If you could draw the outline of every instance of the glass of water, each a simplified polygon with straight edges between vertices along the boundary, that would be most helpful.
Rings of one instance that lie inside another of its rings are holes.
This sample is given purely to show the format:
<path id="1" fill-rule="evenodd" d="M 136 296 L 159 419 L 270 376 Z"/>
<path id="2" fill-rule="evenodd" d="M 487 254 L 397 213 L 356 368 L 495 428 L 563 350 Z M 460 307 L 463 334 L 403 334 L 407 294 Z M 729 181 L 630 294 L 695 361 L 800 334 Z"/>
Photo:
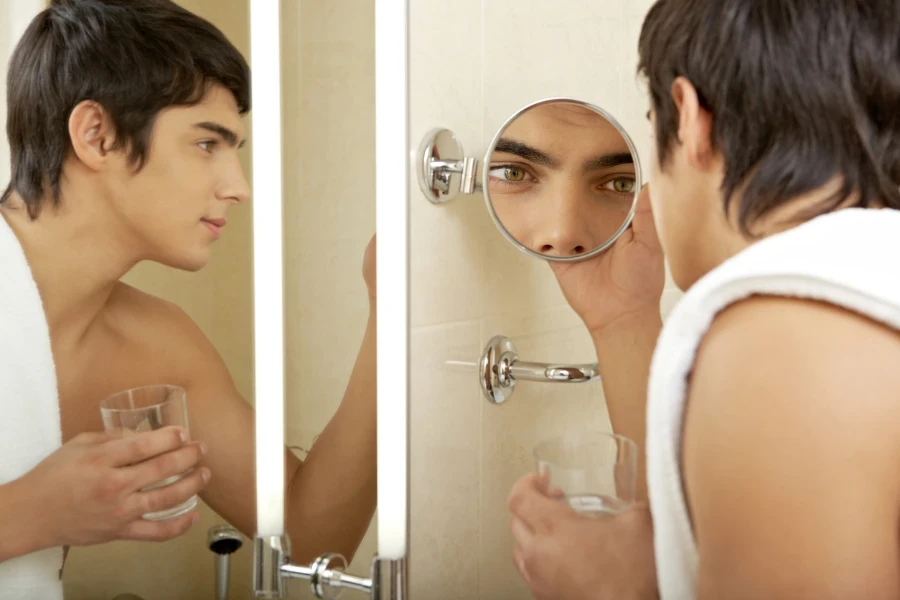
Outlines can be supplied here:
<path id="1" fill-rule="evenodd" d="M 105 430 L 126 435 L 173 426 L 181 427 L 189 434 L 186 393 L 183 388 L 171 385 L 152 385 L 119 392 L 101 401 L 100 409 Z M 196 495 L 179 505 L 163 511 L 144 514 L 142 518 L 150 520 L 165 520 L 185 514 L 196 507 L 198 499 Z M 170 477 L 146 487 L 142 491 L 150 490 L 174 483 L 190 472 Z"/>
<path id="2" fill-rule="evenodd" d="M 559 490 L 564 496 L 563 500 L 575 511 L 587 516 L 598 517 L 616 514 L 632 506 L 635 502 L 638 446 L 628 438 L 610 433 L 593 431 L 567 433 L 540 443 L 533 449 L 538 473 L 548 476 L 550 490 Z"/>

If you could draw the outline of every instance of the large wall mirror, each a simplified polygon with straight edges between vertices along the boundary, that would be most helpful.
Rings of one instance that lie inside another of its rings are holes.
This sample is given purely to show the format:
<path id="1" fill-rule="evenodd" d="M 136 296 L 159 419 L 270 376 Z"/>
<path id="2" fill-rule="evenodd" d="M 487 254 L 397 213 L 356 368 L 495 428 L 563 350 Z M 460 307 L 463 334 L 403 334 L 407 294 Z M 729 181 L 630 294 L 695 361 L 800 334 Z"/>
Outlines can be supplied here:
<path id="1" fill-rule="evenodd" d="M 343 465 L 332 473 L 320 467 L 314 476 L 323 489 L 343 484 L 348 498 L 375 496 L 375 310 L 375 258 L 373 235 L 375 231 L 375 64 L 374 0 L 340 3 L 290 0 L 281 3 L 281 81 L 282 89 L 285 395 L 285 442 L 296 459 L 307 462 L 311 453 L 348 449 Z M 256 198 L 228 210 L 227 225 L 211 223 L 216 239 L 210 262 L 199 272 L 181 271 L 148 262 L 141 263 L 123 278 L 126 284 L 178 305 L 196 324 L 221 357 L 239 395 L 251 406 L 241 414 L 252 417 L 254 404 L 253 203 L 277 203 L 279 198 Z M 185 535 L 165 543 L 119 542 L 69 549 L 63 573 L 64 596 L 70 600 L 126 598 L 148 600 L 215 598 L 217 553 L 209 547 L 228 519 L 201 500 L 199 521 Z M 176 0 L 176 4 L 214 24 L 245 57 L 250 58 L 250 0 Z M 366 575 L 376 551 L 375 521 L 370 510 L 351 515 L 352 503 L 326 513 L 342 512 L 341 519 L 322 518 L 322 532 L 308 531 L 310 537 L 347 527 L 360 532 L 355 558 L 346 571 Z M 6 65 L 15 44 L 32 18 L 50 4 L 45 0 L 13 0 L 2 7 L 0 24 L 5 106 Z M 221 546 L 230 555 L 230 599 L 253 598 L 251 574 L 253 557 L 252 530 Z M 246 132 L 246 145 L 237 152 L 237 161 L 249 181 L 252 155 L 260 149 L 253 138 L 253 111 L 241 120 Z M 317 449 L 317 442 L 336 421 L 348 422 L 346 441 Z M 5 139 L 0 146 L 2 185 L 8 183 L 9 154 Z M 312 598 L 308 584 L 290 585 L 290 598 Z M 252 485 L 228 491 L 254 501 Z M 196 426 L 203 417 L 193 412 L 190 395 L 187 400 L 189 419 Z M 231 474 L 220 469 L 210 481 L 228 482 Z M 239 442 L 252 455 L 252 425 L 249 438 Z M 355 369 L 357 390 L 347 391 Z M 99 409 L 92 425 L 102 430 Z M 205 432 L 217 428 L 208 420 Z"/>

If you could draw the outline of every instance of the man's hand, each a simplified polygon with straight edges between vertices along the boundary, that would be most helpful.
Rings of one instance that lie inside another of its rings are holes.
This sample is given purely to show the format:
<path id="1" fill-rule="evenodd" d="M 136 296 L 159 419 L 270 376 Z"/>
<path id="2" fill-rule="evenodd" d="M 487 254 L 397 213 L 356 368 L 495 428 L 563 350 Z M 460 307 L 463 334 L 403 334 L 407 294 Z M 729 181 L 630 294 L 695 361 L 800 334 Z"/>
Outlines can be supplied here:
<path id="1" fill-rule="evenodd" d="M 209 469 L 199 468 L 170 485 L 142 492 L 145 487 L 194 468 L 205 453 L 205 445 L 183 440 L 181 428 L 169 428 L 122 437 L 103 433 L 86 433 L 78 435 L 44 460 L 22 478 L 6 486 L 4 497 L 23 506 L 31 505 L 36 510 L 34 514 L 27 551 L 49 547 L 88 545 L 120 539 L 161 541 L 180 536 L 196 522 L 197 515 L 195 511 L 166 521 L 149 521 L 142 518 L 142 514 L 168 509 L 180 504 L 199 492 L 209 478 Z M 2 554 L 18 554 L 5 550 Z"/>
<path id="2" fill-rule="evenodd" d="M 655 600 L 658 596 L 652 538 L 652 520 L 647 508 L 633 508 L 617 515 L 603 518 L 593 518 L 579 515 L 558 500 L 559 492 L 548 492 L 545 477 L 533 474 L 520 478 L 509 496 L 509 507 L 512 513 L 510 525 L 515 541 L 514 562 L 537 600 Z"/>
<path id="3" fill-rule="evenodd" d="M 646 480 L 643 454 L 646 434 L 646 398 L 650 364 L 662 323 L 660 316 L 660 301 L 665 283 L 665 265 L 663 252 L 655 228 L 649 197 L 649 186 L 645 185 L 640 192 L 634 217 L 630 227 L 607 251 L 586 261 L 570 263 L 550 263 L 567 301 L 588 328 L 594 344 L 611 425 L 614 431 L 633 440 L 640 450 L 639 456 L 637 497 L 639 501 L 646 499 Z"/>
<path id="4" fill-rule="evenodd" d="M 658 314 L 660 300 L 665 282 L 665 269 L 663 252 L 656 232 L 649 200 L 649 186 L 645 185 L 640 193 L 635 214 L 631 225 L 608 250 L 586 261 L 561 263 L 556 261 L 550 264 L 567 301 L 583 321 L 592 334 L 597 334 L 609 325 L 631 315 Z"/>

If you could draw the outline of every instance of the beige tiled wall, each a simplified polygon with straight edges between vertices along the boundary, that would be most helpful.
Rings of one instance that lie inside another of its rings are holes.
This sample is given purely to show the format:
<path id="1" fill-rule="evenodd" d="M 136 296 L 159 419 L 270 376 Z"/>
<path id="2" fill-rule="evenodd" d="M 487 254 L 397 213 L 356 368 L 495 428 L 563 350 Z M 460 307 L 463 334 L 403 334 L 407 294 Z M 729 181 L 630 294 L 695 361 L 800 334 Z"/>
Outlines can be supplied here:
<path id="1" fill-rule="evenodd" d="M 588 334 L 566 303 L 547 265 L 515 250 L 493 227 L 481 196 L 459 196 L 446 206 L 432 206 L 424 199 L 413 179 L 411 203 L 412 437 L 412 523 L 411 586 L 414 598 L 507 600 L 531 598 L 512 564 L 506 498 L 514 480 L 533 469 L 531 449 L 538 440 L 570 428 L 609 428 L 601 385 L 520 384 L 506 405 L 490 405 L 482 398 L 475 372 L 445 366 L 447 360 L 476 362 L 484 344 L 496 333 L 511 337 L 524 360 L 590 362 L 597 360 Z M 481 157 L 497 129 L 511 113 L 531 101 L 550 96 L 573 96 L 601 105 L 615 115 L 634 138 L 646 170 L 649 149 L 648 100 L 635 74 L 638 32 L 651 0 L 574 0 L 564 3 L 500 0 L 459 0 L 451 4 L 412 0 L 410 46 L 410 148 L 417 148 L 425 132 L 438 125 L 455 131 L 469 156 Z M 664 315 L 680 295 L 670 282 L 662 303 Z"/>

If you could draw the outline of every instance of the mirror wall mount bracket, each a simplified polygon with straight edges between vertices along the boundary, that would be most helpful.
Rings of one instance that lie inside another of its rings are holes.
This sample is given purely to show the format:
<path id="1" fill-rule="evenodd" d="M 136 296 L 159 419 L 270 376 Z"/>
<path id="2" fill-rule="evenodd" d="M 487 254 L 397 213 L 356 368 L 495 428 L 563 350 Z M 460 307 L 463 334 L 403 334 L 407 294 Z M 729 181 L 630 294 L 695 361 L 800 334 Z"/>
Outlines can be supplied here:
<path id="1" fill-rule="evenodd" d="M 563 365 L 521 361 L 514 345 L 508 338 L 499 335 L 492 338 L 485 347 L 478 366 L 479 376 L 482 391 L 488 401 L 494 404 L 503 404 L 512 394 L 517 381 L 564 383 L 582 383 L 600 380 L 598 364 Z"/>
<path id="2" fill-rule="evenodd" d="M 345 574 L 347 563 L 343 556 L 336 554 L 325 554 L 319 557 L 309 566 L 293 565 L 290 561 L 290 542 L 287 535 L 277 536 L 257 536 L 254 541 L 254 552 L 253 579 L 256 598 L 281 599 L 287 597 L 286 580 L 290 578 L 308 580 L 313 597 L 323 600 L 336 600 L 344 588 L 365 593 L 372 600 L 408 600 L 407 586 L 407 558 L 394 559 L 382 559 L 377 556 L 373 559 L 369 578 L 362 578 Z"/>
<path id="3" fill-rule="evenodd" d="M 458 194 L 472 194 L 482 189 L 477 180 L 478 158 L 465 156 L 461 143 L 452 131 L 437 127 L 425 135 L 416 155 L 416 170 L 419 187 L 428 200 L 434 204 L 443 204 L 449 202 Z"/>

